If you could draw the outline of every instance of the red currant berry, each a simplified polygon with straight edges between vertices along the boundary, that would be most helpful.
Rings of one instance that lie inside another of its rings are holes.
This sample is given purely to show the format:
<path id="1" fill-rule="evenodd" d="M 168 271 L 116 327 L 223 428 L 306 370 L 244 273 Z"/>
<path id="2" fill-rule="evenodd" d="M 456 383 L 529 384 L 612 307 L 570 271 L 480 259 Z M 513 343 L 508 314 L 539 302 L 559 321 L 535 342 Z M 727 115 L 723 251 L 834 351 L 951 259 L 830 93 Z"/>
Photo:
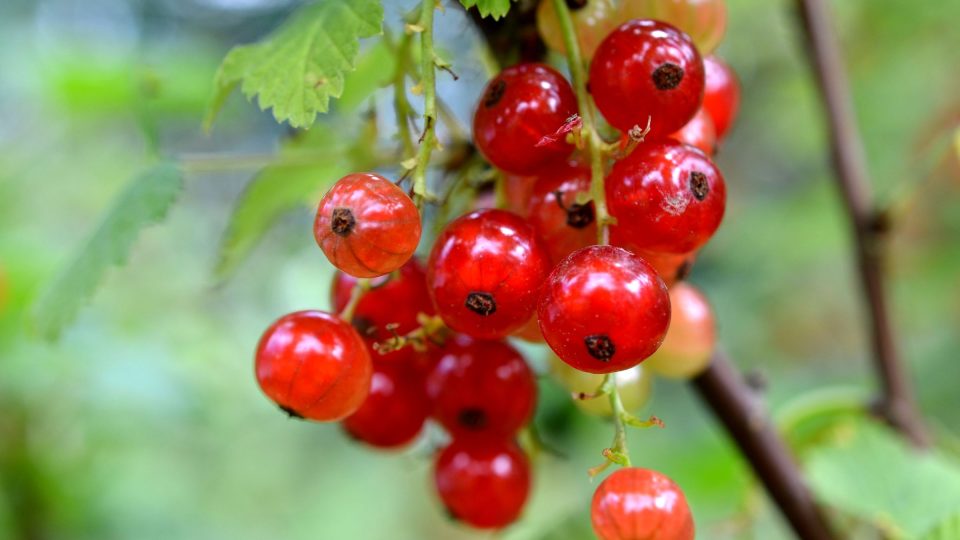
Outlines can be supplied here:
<path id="1" fill-rule="evenodd" d="M 618 7 L 613 0 L 569 0 L 567 3 L 571 13 L 581 53 L 584 59 L 590 59 L 601 42 L 621 21 L 618 16 Z M 537 28 L 543 40 L 549 48 L 563 54 L 567 54 L 558 17 L 551 0 L 546 0 L 539 3 L 536 15 Z"/>
<path id="2" fill-rule="evenodd" d="M 665 22 L 673 25 L 690 36 L 701 54 L 708 54 L 714 50 L 722 39 L 726 28 L 727 17 L 725 0 L 627 0 L 622 3 L 622 16 L 624 20 L 633 19 L 652 19 Z"/>
<path id="3" fill-rule="evenodd" d="M 539 323 L 535 314 L 523 327 L 513 333 L 513 336 L 529 343 L 544 343 L 544 339 L 540 330 Z"/>
<path id="4" fill-rule="evenodd" d="M 722 139 L 731 127 L 737 115 L 740 101 L 740 86 L 735 73 L 732 68 L 716 56 L 707 56 L 704 60 L 705 74 L 705 88 L 703 106 L 710 115 L 714 122 L 717 139 Z"/>
<path id="5" fill-rule="evenodd" d="M 668 477 L 655 471 L 634 467 L 618 469 L 606 478 L 598 487 L 592 499 L 591 516 L 594 532 L 600 540 L 693 540 L 695 533 L 693 517 L 682 490 Z"/>
<path id="6" fill-rule="evenodd" d="M 539 172 L 528 206 L 529 221 L 546 245 L 552 260 L 557 262 L 576 250 L 596 243 L 597 234 L 593 202 L 582 204 L 577 202 L 578 197 L 589 194 L 591 178 L 590 167 L 574 162 L 560 162 Z"/>
<path id="7" fill-rule="evenodd" d="M 538 313 L 541 330 L 549 346 L 561 359 L 574 368 L 591 373 L 608 373 L 624 370 L 638 364 L 654 352 L 663 339 L 670 322 L 670 304 L 666 287 L 653 268 L 640 258 L 621 248 L 610 246 L 590 246 L 574 253 L 562 261 L 549 276 L 539 303 Z"/>
<path id="8" fill-rule="evenodd" d="M 521 355 L 512 347 L 504 342 L 490 341 L 462 341 L 458 343 L 448 343 L 427 381 L 427 393 L 434 404 L 434 417 L 456 438 L 478 435 L 509 438 L 529 421 L 535 408 L 537 388 L 534 376 Z"/>
<path id="9" fill-rule="evenodd" d="M 371 361 L 365 345 L 355 330 L 347 323 L 328 313 L 317 311 L 300 311 L 283 316 L 267 329 L 261 338 L 256 352 L 255 369 L 258 382 L 263 392 L 283 410 L 292 416 L 321 421 L 339 420 L 355 412 L 368 395 L 371 377 Z"/>
<path id="10" fill-rule="evenodd" d="M 413 254 L 419 242 L 421 231 L 420 217 L 416 207 L 407 195 L 393 183 L 378 174 L 350 174 L 337 182 L 320 201 L 314 227 L 316 241 L 333 265 L 351 275 L 364 278 L 375 277 L 389 273 L 403 265 Z"/>
<path id="11" fill-rule="evenodd" d="M 369 395 L 357 411 L 343 421 L 343 426 L 350 435 L 363 442 L 375 447 L 392 448 L 404 445 L 412 440 L 417 436 L 430 412 L 430 403 L 426 394 L 423 376 L 420 372 L 406 365 L 381 363 L 374 366 Z"/>
<path id="12" fill-rule="evenodd" d="M 631 20 L 614 30 L 598 48 L 590 67 L 590 91 L 599 110 L 611 125 L 625 132 L 636 126 L 644 127 L 650 119 L 650 138 L 664 137 L 684 126 L 695 114 L 702 100 L 704 85 L 704 71 L 702 59 L 687 35 L 668 24 L 651 20 Z"/>
<path id="13" fill-rule="evenodd" d="M 717 137 L 715 128 L 712 119 L 702 106 L 690 121 L 679 130 L 670 135 L 671 139 L 678 141 L 697 148 L 709 156 L 714 155 L 716 151 Z"/>
<path id="14" fill-rule="evenodd" d="M 696 256 L 695 252 L 679 254 L 646 251 L 634 249 L 627 247 L 628 250 L 644 259 L 648 263 L 655 269 L 668 288 L 687 277 L 695 261 Z"/>
<path id="15" fill-rule="evenodd" d="M 724 180 L 719 170 L 705 154 L 695 148 L 673 141 L 666 140 L 638 146 L 630 155 L 614 164 L 605 182 L 606 194 L 610 213 L 617 218 L 617 225 L 611 227 L 611 239 L 614 244 L 632 247 L 642 250 L 672 253 L 688 253 L 702 246 L 718 228 L 724 213 L 726 196 Z"/>
<path id="16" fill-rule="evenodd" d="M 479 338 L 492 339 L 504 337 L 523 326 L 533 314 L 541 286 L 550 269 L 549 254 L 528 223 L 516 215 L 500 210 L 480 210 L 461 217 L 449 224 L 436 241 L 429 259 L 427 283 L 438 313 L 450 328 Z"/>
<path id="17" fill-rule="evenodd" d="M 495 166 L 510 173 L 528 174 L 550 160 L 566 158 L 572 151 L 574 146 L 562 140 L 538 146 L 542 138 L 556 132 L 568 118 L 578 112 L 575 94 L 569 84 L 560 73 L 543 64 L 527 63 L 505 69 L 490 82 L 484 91 L 474 117 L 473 126 L 474 141 L 481 153 Z"/>
<path id="18" fill-rule="evenodd" d="M 372 351 L 373 344 L 388 341 L 395 333 L 402 335 L 414 330 L 419 326 L 417 318 L 419 313 L 432 315 L 434 311 L 426 285 L 425 273 L 416 258 L 412 258 L 394 274 L 374 279 L 371 283 L 372 288 L 363 294 L 356 306 L 351 322 L 365 340 Z M 334 278 L 331 294 L 333 307 L 338 312 L 343 310 L 350 300 L 357 279 L 339 271 Z M 374 351 L 371 355 L 374 361 L 403 361 L 408 359 L 415 353 L 411 348 L 408 347 L 382 355 Z"/>
<path id="19" fill-rule="evenodd" d="M 707 367 L 716 344 L 716 333 L 714 316 L 708 301 L 696 287 L 685 283 L 679 283 L 670 290 L 672 313 L 671 325 L 660 349 L 649 358 L 645 364 L 654 372 L 665 377 L 686 379 L 697 375 Z"/>
<path id="20" fill-rule="evenodd" d="M 537 177 L 516 175 L 507 173 L 504 177 L 503 185 L 504 189 L 504 209 L 514 213 L 522 217 L 528 217 L 528 205 L 533 192 Z"/>
<path id="21" fill-rule="evenodd" d="M 510 441 L 495 438 L 455 440 L 439 454 L 435 467 L 435 484 L 440 497 L 451 516 L 476 528 L 499 529 L 507 526 L 518 518 L 526 501 L 530 486 L 530 468 L 527 458 L 516 444 Z"/>

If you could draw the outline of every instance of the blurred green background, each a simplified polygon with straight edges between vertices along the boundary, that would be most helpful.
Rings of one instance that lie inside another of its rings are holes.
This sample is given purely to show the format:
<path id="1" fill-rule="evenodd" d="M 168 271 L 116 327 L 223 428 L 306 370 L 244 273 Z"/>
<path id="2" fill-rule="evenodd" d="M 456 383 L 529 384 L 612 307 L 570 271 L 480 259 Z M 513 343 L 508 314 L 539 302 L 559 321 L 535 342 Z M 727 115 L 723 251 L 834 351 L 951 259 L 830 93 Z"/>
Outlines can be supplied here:
<path id="1" fill-rule="evenodd" d="M 381 539 L 466 538 L 478 536 L 446 520 L 431 487 L 431 459 L 424 443 L 398 455 L 373 452 L 348 440 L 336 426 L 289 421 L 261 396 L 252 374 L 252 352 L 261 331 L 276 317 L 291 310 L 326 306 L 330 267 L 312 240 L 308 206 L 281 219 L 228 281 L 214 279 L 219 247 L 234 202 L 257 168 L 234 166 L 221 171 L 189 172 L 178 203 L 163 224 L 145 230 L 125 267 L 110 271 L 94 299 L 56 344 L 42 342 L 28 331 L 27 314 L 34 299 L 89 235 L 128 179 L 151 163 L 151 147 L 168 156 L 217 152 L 271 154 L 287 130 L 235 95 L 209 137 L 199 129 L 217 64 L 231 45 L 256 39 L 280 23 L 298 3 L 287 0 L 4 0 L 0 5 L 0 266 L 6 277 L 6 300 L 0 310 L 0 538 L 348 538 Z M 729 0 L 730 25 L 720 52 L 739 73 L 744 87 L 741 118 L 718 156 L 729 190 L 726 221 L 699 259 L 690 279 L 704 288 L 718 315 L 722 343 L 741 368 L 765 379 L 765 398 L 774 412 L 815 390 L 833 387 L 873 390 L 858 285 L 852 264 L 848 228 L 829 170 L 822 117 L 789 0 Z M 924 412 L 945 446 L 960 429 L 960 288 L 960 180 L 952 138 L 960 117 L 960 1 L 839 0 L 832 2 L 876 191 L 894 210 L 896 231 L 889 262 L 894 316 Z M 648 412 L 664 418 L 667 429 L 630 432 L 634 462 L 663 471 L 685 487 L 703 539 L 792 537 L 711 415 L 683 384 L 658 380 Z M 522 521 L 502 534 L 505 539 L 590 539 L 588 502 L 594 488 L 585 473 L 609 441 L 611 426 L 577 411 L 558 388 L 544 380 L 538 423 L 549 443 L 567 454 L 566 460 L 543 455 L 535 464 L 535 489 Z M 453 52 L 461 82 L 440 76 L 440 88 L 462 121 L 468 121 L 484 72 L 466 52 L 467 19 L 452 5 L 438 18 L 440 47 Z M 353 104 L 320 121 L 354 126 L 366 104 Z M 387 20 L 393 25 L 410 2 L 387 1 Z M 388 89 L 373 102 L 388 108 Z"/>

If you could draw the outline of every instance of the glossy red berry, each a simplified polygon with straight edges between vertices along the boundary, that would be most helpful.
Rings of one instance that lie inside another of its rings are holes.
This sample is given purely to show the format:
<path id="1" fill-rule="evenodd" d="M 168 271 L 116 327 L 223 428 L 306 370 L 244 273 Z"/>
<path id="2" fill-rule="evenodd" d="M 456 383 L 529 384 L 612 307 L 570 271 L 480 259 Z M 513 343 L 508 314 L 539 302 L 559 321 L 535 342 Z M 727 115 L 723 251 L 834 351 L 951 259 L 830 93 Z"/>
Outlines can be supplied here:
<path id="1" fill-rule="evenodd" d="M 541 287 L 550 269 L 549 255 L 530 224 L 514 214 L 499 210 L 481 210 L 465 215 L 450 223 L 436 241 L 429 258 L 427 283 L 438 314 L 450 328 L 479 338 L 494 339 L 504 337 L 523 326 L 533 314 Z"/>
<path id="2" fill-rule="evenodd" d="M 716 154 L 717 136 L 713 121 L 709 114 L 702 106 L 690 121 L 679 130 L 670 135 L 671 139 L 678 141 L 697 148 L 709 156 Z"/>
<path id="3" fill-rule="evenodd" d="M 499 529 L 507 526 L 518 518 L 526 501 L 530 486 L 530 467 L 527 458 L 516 444 L 508 440 L 493 438 L 484 439 L 455 440 L 440 453 L 436 462 L 434 475 L 437 492 L 451 516 L 476 528 Z"/>
<path id="4" fill-rule="evenodd" d="M 650 118 L 649 138 L 654 139 L 666 136 L 681 128 L 694 116 L 702 101 L 704 86 L 704 71 L 702 59 L 688 36 L 671 25 L 657 21 L 636 19 L 626 22 L 611 33 L 600 45 L 591 64 L 589 88 L 599 110 L 611 125 L 625 132 L 636 126 L 645 127 Z"/>
<path id="5" fill-rule="evenodd" d="M 343 421 L 343 426 L 351 436 L 371 446 L 383 448 L 394 448 L 407 444 L 417 436 L 430 412 L 431 406 L 426 394 L 423 374 L 411 366 L 393 363 L 380 363 L 374 365 L 369 395 L 357 411 Z"/>
<path id="6" fill-rule="evenodd" d="M 621 248 L 606 245 L 583 248 L 563 260 L 549 276 L 539 303 L 538 313 L 541 330 L 549 346 L 561 359 L 574 368 L 591 373 L 608 373 L 627 369 L 641 362 L 655 351 L 663 339 L 670 322 L 670 304 L 666 287 L 653 268 L 640 258 Z"/>
<path id="7" fill-rule="evenodd" d="M 739 109 L 740 97 L 740 85 L 735 73 L 730 66 L 716 56 L 711 55 L 704 58 L 705 74 L 705 89 L 703 106 L 713 119 L 717 138 L 721 139 L 725 136 L 736 118 Z"/>
<path id="8" fill-rule="evenodd" d="M 385 342 L 396 334 L 403 335 L 420 327 L 417 318 L 419 313 L 433 314 L 434 310 L 426 285 L 425 271 L 415 258 L 411 259 L 395 273 L 371 280 L 372 288 L 363 294 L 356 306 L 351 322 L 370 347 L 372 359 L 376 361 L 403 361 L 409 359 L 415 352 L 409 347 L 381 355 L 373 350 L 373 344 Z M 332 304 L 337 312 L 343 310 L 350 300 L 357 279 L 339 271 L 334 278 L 331 292 Z"/>
<path id="9" fill-rule="evenodd" d="M 270 326 L 262 336 L 257 349 L 255 363 L 256 377 L 263 392 L 283 410 L 292 416 L 321 421 L 339 420 L 355 412 L 367 396 L 371 378 L 371 361 L 365 345 L 352 326 L 331 314 L 318 311 L 301 311 L 286 315 Z"/>
<path id="10" fill-rule="evenodd" d="M 528 219 L 547 247 L 552 261 L 557 262 L 576 250 L 597 243 L 597 229 L 593 202 L 582 204 L 577 202 L 578 198 L 589 194 L 591 175 L 589 166 L 572 161 L 558 163 L 539 171 L 528 206 Z"/>
<path id="11" fill-rule="evenodd" d="M 639 256 L 652 266 L 667 286 L 671 287 L 677 282 L 686 278 L 690 271 L 696 258 L 696 252 L 679 254 L 646 251 L 627 247 L 628 250 Z"/>
<path id="12" fill-rule="evenodd" d="M 658 472 L 641 468 L 631 467 L 618 469 L 606 478 L 598 487 L 593 496 L 591 507 L 591 518 L 594 531 L 600 540 L 693 540 L 695 535 L 694 521 L 683 492 L 670 478 Z"/>
<path id="13" fill-rule="evenodd" d="M 726 196 L 724 180 L 719 170 L 703 152 L 684 144 L 667 140 L 638 146 L 629 156 L 615 163 L 606 179 L 605 186 L 610 213 L 617 219 L 617 224 L 611 227 L 611 239 L 614 244 L 634 247 L 641 250 L 675 253 L 691 252 L 706 243 L 719 226 L 724 213 Z"/>
<path id="14" fill-rule="evenodd" d="M 499 169 L 516 174 L 528 174 L 549 161 L 566 158 L 572 151 L 574 146 L 561 139 L 549 144 L 538 146 L 542 138 L 556 132 L 569 117 L 577 113 L 576 97 L 570 85 L 562 75 L 546 65 L 534 63 L 525 63 L 504 69 L 485 88 L 475 113 L 473 124 L 474 143 L 487 160 Z"/>
<path id="15" fill-rule="evenodd" d="M 537 387 L 533 374 L 520 354 L 505 342 L 462 340 L 447 344 L 427 381 L 427 393 L 434 404 L 434 417 L 456 438 L 475 436 L 510 438 L 529 421 L 535 408 Z"/>
<path id="16" fill-rule="evenodd" d="M 504 175 L 503 188 L 504 204 L 503 208 L 522 217 L 527 217 L 529 202 L 532 195 L 537 178 L 536 176 L 528 176 L 516 175 L 508 173 Z"/>
<path id="17" fill-rule="evenodd" d="M 396 270 L 412 256 L 419 242 L 421 231 L 419 212 L 408 196 L 396 185 L 379 175 L 363 173 L 348 175 L 337 182 L 320 201 L 314 225 L 314 233 L 317 243 L 334 266 L 351 275 L 364 278 L 376 277 Z"/>

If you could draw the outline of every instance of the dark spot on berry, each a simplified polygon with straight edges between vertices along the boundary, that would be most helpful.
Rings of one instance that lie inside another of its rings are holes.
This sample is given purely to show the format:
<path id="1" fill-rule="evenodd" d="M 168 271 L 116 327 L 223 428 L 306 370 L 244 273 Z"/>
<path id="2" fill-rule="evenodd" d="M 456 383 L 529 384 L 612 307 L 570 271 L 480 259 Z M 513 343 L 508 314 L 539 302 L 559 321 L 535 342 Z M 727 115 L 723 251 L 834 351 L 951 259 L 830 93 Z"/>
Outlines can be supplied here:
<path id="1" fill-rule="evenodd" d="M 351 321 L 352 326 L 354 327 L 361 336 L 366 337 L 373 336 L 376 330 L 376 324 L 371 320 L 361 316 L 354 316 Z"/>
<path id="2" fill-rule="evenodd" d="M 331 222 L 331 230 L 336 234 L 342 237 L 345 237 L 351 233 L 356 224 L 356 220 L 351 210 L 347 208 L 338 207 L 333 210 Z"/>
<path id="3" fill-rule="evenodd" d="M 583 8 L 588 4 L 588 0 L 566 0 L 566 4 L 570 10 L 575 11 L 579 10 Z"/>
<path id="4" fill-rule="evenodd" d="M 610 360 L 614 355 L 616 350 L 614 343 L 606 334 L 595 334 L 584 337 L 584 342 L 590 355 L 599 360 L 606 362 Z"/>
<path id="5" fill-rule="evenodd" d="M 304 417 L 291 408 L 286 406 L 280 405 L 279 408 L 291 418 L 299 419 L 303 419 Z"/>
<path id="6" fill-rule="evenodd" d="M 500 101 L 504 94 L 506 89 L 506 81 L 499 79 L 492 84 L 488 90 L 484 99 L 484 103 L 485 107 L 490 108 L 496 105 Z"/>
<path id="7" fill-rule="evenodd" d="M 465 306 L 472 311 L 482 316 L 488 316 L 496 312 L 496 303 L 494 298 L 491 294 L 484 292 L 470 292 L 466 299 Z"/>
<path id="8" fill-rule="evenodd" d="M 675 280 L 680 281 L 685 280 L 689 275 L 693 265 L 691 259 L 687 257 L 679 267 L 676 272 Z"/>
<path id="9" fill-rule="evenodd" d="M 595 221 L 595 215 L 593 205 L 589 203 L 585 204 L 574 203 L 570 206 L 566 206 L 563 201 L 563 192 L 559 190 L 553 193 L 557 203 L 567 214 L 566 224 L 571 227 L 577 229 L 583 229 L 587 227 Z"/>
<path id="10" fill-rule="evenodd" d="M 684 74 L 683 68 L 675 64 L 669 62 L 665 62 L 658 67 L 652 74 L 653 82 L 657 89 L 662 91 L 675 89 L 679 85 L 683 78 Z"/>
<path id="11" fill-rule="evenodd" d="M 709 192 L 709 184 L 706 176 L 704 173 L 697 171 L 692 171 L 689 176 L 689 181 L 690 189 L 694 196 L 699 201 L 703 201 L 707 196 Z"/>
<path id="12" fill-rule="evenodd" d="M 482 409 L 476 408 L 466 408 L 459 411 L 458 418 L 459 425 L 471 430 L 480 430 L 487 426 L 487 415 Z"/>

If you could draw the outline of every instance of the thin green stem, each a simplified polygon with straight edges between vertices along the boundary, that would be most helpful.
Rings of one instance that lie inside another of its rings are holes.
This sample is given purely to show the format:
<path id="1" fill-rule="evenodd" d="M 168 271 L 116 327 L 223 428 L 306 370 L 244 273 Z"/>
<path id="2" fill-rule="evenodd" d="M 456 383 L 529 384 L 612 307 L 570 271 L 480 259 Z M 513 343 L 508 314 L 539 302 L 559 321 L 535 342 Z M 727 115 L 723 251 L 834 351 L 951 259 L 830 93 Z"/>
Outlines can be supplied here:
<path id="1" fill-rule="evenodd" d="M 409 119 L 412 114 L 412 108 L 407 98 L 406 79 L 408 69 L 409 53 L 412 43 L 412 34 L 405 32 L 396 46 L 396 65 L 393 77 L 394 109 L 398 133 L 402 146 L 402 156 L 404 160 L 414 156 L 415 148 L 409 127 Z M 394 48 L 390 39 L 385 34 L 389 47 Z"/>
<path id="2" fill-rule="evenodd" d="M 629 467 L 631 464 L 627 443 L 626 428 L 624 420 L 628 413 L 626 412 L 616 384 L 616 373 L 609 373 L 606 378 L 609 382 L 609 399 L 612 412 L 615 429 L 612 451 L 622 457 L 624 461 L 623 465 Z M 605 379 L 605 385 L 608 384 Z"/>
<path id="3" fill-rule="evenodd" d="M 420 19 L 418 24 L 421 28 L 420 34 L 421 46 L 421 75 L 420 86 L 424 99 L 424 125 L 417 157 L 417 161 L 412 175 L 414 199 L 420 208 L 427 195 L 426 174 L 430 162 L 430 158 L 436 142 L 435 126 L 437 118 L 435 65 L 436 59 L 433 42 L 433 30 L 434 12 L 436 5 L 434 0 L 422 0 Z"/>
<path id="4" fill-rule="evenodd" d="M 609 226 L 614 221 L 608 212 L 605 195 L 602 141 L 596 129 L 595 116 L 586 87 L 586 79 L 584 64 L 571 15 L 566 0 L 553 0 L 567 53 L 567 59 L 582 121 L 581 136 L 588 153 L 591 169 L 591 184 L 590 193 L 593 201 L 598 229 L 598 243 L 606 245 L 609 241 Z"/>
<path id="5" fill-rule="evenodd" d="M 369 279 L 358 279 L 351 291 L 351 295 L 349 300 L 339 314 L 340 319 L 347 321 L 351 321 L 357 306 L 364 293 L 370 290 L 371 284 Z"/>

